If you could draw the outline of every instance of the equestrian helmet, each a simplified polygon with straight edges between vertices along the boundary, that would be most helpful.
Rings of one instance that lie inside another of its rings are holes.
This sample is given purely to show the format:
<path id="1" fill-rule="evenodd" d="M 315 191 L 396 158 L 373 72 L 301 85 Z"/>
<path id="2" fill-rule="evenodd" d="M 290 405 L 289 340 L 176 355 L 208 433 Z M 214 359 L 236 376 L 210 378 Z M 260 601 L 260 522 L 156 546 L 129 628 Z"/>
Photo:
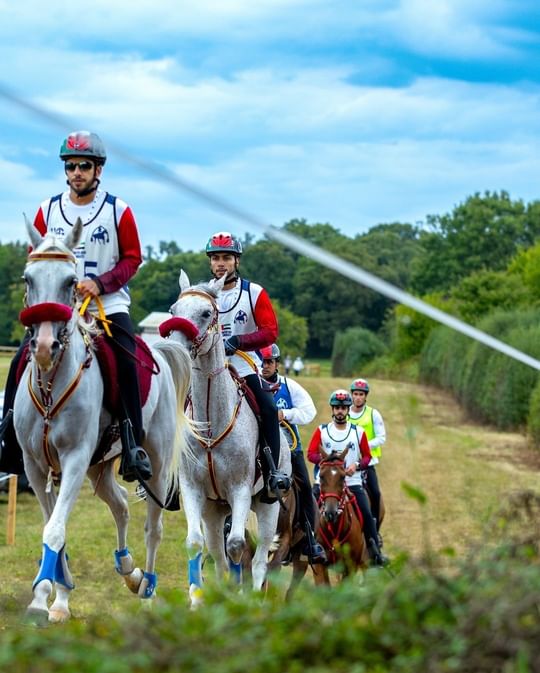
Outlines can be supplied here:
<path id="1" fill-rule="evenodd" d="M 348 390 L 342 389 L 338 389 L 331 393 L 329 400 L 329 406 L 352 406 L 352 399 L 351 395 Z"/>
<path id="2" fill-rule="evenodd" d="M 351 384 L 350 388 L 351 392 L 358 391 L 368 393 L 370 389 L 367 380 L 360 378 L 354 380 Z"/>
<path id="3" fill-rule="evenodd" d="M 214 253 L 221 252 L 231 253 L 238 256 L 242 255 L 243 251 L 241 241 L 229 232 L 217 232 L 210 237 L 206 246 L 206 253 L 208 257 Z"/>
<path id="4" fill-rule="evenodd" d="M 277 344 L 271 344 L 273 345 L 260 349 L 260 354 L 263 360 L 266 359 L 274 359 L 279 362 L 280 356 L 280 350 Z"/>
<path id="5" fill-rule="evenodd" d="M 97 134 L 87 131 L 74 131 L 67 136 L 61 145 L 59 156 L 64 161 L 72 157 L 88 157 L 94 159 L 98 165 L 103 165 L 106 161 L 106 152 L 104 144 Z"/>

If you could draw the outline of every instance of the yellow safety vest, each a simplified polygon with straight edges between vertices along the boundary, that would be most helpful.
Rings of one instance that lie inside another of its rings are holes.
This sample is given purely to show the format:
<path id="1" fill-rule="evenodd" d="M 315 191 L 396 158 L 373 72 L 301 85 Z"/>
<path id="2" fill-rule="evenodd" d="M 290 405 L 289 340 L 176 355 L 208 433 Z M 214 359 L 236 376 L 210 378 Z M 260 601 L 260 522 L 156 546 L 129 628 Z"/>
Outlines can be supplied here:
<path id="1" fill-rule="evenodd" d="M 360 416 L 353 419 L 349 416 L 348 420 L 353 424 L 361 426 L 366 434 L 368 442 L 376 436 L 375 433 L 373 419 L 373 409 L 366 404 L 363 411 Z M 371 454 L 373 457 L 380 458 L 382 454 L 382 446 L 370 448 Z"/>

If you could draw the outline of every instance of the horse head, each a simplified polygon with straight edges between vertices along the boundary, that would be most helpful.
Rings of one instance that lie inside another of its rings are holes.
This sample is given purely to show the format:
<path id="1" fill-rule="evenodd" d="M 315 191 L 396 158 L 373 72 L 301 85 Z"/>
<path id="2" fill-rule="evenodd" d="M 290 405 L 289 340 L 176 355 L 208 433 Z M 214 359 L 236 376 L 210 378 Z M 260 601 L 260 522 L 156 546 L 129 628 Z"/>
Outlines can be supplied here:
<path id="1" fill-rule="evenodd" d="M 193 358 L 205 355 L 215 348 L 223 348 L 221 336 L 219 330 L 219 312 L 216 300 L 226 278 L 190 287 L 188 275 L 182 270 L 179 278 L 180 294 L 176 302 L 171 306 L 170 311 L 173 317 L 160 325 L 160 334 L 181 342 L 186 347 L 190 350 Z"/>
<path id="2" fill-rule="evenodd" d="M 47 372 L 52 368 L 65 348 L 69 339 L 68 326 L 74 318 L 73 311 L 76 301 L 76 287 L 78 281 L 75 256 L 73 251 L 81 239 L 83 227 L 80 217 L 63 241 L 51 233 L 42 237 L 25 216 L 25 221 L 33 250 L 29 254 L 23 276 L 26 285 L 25 304 L 26 308 L 20 313 L 20 320 L 30 331 L 29 349 L 41 370 Z"/>
<path id="3" fill-rule="evenodd" d="M 334 522 L 339 516 L 342 510 L 342 504 L 345 492 L 345 479 L 346 475 L 345 466 L 345 458 L 349 450 L 347 446 L 342 452 L 333 451 L 328 455 L 322 447 L 320 451 L 322 459 L 319 464 L 320 470 L 320 498 L 322 502 L 321 512 L 328 522 Z"/>

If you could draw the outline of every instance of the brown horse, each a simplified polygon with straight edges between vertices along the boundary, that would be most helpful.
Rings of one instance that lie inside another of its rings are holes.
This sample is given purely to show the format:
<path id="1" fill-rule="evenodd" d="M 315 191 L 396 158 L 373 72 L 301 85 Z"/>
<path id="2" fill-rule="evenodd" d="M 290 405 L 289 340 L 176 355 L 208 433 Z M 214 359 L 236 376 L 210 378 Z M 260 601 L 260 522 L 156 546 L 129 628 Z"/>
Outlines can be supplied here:
<path id="1" fill-rule="evenodd" d="M 362 516 L 353 495 L 346 486 L 345 458 L 348 448 L 340 453 L 333 452 L 329 455 L 321 447 L 320 478 L 320 523 L 316 536 L 326 551 L 330 565 L 340 564 L 340 571 L 343 578 L 352 574 L 359 569 L 367 569 L 369 558 L 363 533 Z M 316 584 L 330 584 L 328 566 L 318 566 L 314 571 Z"/>

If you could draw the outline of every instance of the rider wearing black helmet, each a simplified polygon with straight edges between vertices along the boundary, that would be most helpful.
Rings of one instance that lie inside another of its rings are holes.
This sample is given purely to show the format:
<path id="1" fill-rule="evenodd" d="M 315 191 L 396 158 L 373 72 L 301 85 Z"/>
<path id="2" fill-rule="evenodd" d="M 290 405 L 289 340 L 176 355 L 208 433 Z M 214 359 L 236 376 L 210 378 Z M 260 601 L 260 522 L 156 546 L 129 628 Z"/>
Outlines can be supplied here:
<path id="1" fill-rule="evenodd" d="M 118 370 L 117 382 L 120 388 L 123 456 L 120 470 L 126 481 L 151 478 L 150 460 L 141 445 L 143 435 L 142 418 L 136 365 L 132 355 L 135 350 L 134 333 L 129 314 L 130 299 L 127 283 L 135 274 L 142 261 L 141 250 L 137 227 L 131 208 L 123 201 L 100 188 L 100 179 L 107 156 L 104 145 L 97 134 L 86 131 L 76 131 L 68 135 L 62 143 L 59 155 L 64 164 L 68 190 L 46 200 L 40 205 L 33 224 L 42 236 L 50 231 L 62 239 L 80 217 L 84 226 L 83 239 L 75 251 L 79 281 L 77 289 L 81 299 L 91 298 L 90 309 L 95 308 L 93 301 L 99 297 L 109 321 L 113 337 L 111 341 L 116 357 Z M 19 474 L 22 470 L 21 452 L 16 440 L 11 421 L 12 410 L 16 389 L 16 370 L 22 351 L 22 346 L 10 369 L 5 396 L 3 430 L 0 440 L 4 440 L 0 468 Z"/>
<path id="2" fill-rule="evenodd" d="M 219 320 L 226 352 L 239 375 L 243 377 L 255 396 L 259 405 L 261 417 L 263 437 L 270 449 L 273 465 L 265 465 L 265 480 L 268 491 L 261 496 L 262 502 L 275 502 L 275 491 L 287 491 L 291 485 L 290 476 L 278 470 L 280 454 L 280 435 L 277 411 L 272 395 L 263 390 L 259 377 L 244 359 L 234 354 L 239 350 L 248 352 L 257 365 L 261 363 L 256 351 L 274 343 L 278 335 L 278 325 L 277 318 L 266 290 L 259 285 L 239 277 L 238 271 L 243 250 L 240 240 L 228 232 L 218 232 L 211 236 L 206 245 L 206 253 L 209 258 L 211 271 L 215 278 L 219 279 L 226 275 L 224 287 L 218 298 Z"/>

